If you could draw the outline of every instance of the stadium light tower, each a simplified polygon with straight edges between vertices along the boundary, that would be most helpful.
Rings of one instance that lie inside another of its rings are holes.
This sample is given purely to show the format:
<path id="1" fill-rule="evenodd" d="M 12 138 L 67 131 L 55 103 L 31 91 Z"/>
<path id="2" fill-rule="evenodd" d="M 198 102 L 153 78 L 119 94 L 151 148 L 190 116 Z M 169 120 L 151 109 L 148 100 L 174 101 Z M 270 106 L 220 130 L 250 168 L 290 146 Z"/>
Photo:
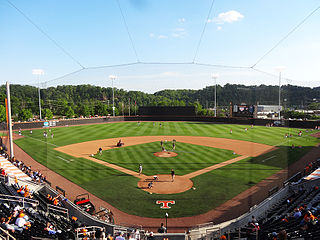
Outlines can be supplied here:
<path id="1" fill-rule="evenodd" d="M 44 74 L 44 70 L 42 69 L 33 69 L 32 72 L 33 75 L 37 75 L 38 85 L 38 89 L 39 105 L 39 120 L 43 119 L 42 118 L 41 113 L 41 103 L 40 88 L 40 75 L 43 75 Z"/>
<path id="2" fill-rule="evenodd" d="M 212 79 L 214 79 L 215 83 L 214 99 L 214 115 L 216 118 L 217 114 L 217 93 L 216 91 L 217 85 L 216 81 L 219 76 L 219 74 L 215 74 L 217 73 L 211 75 Z"/>
<path id="3" fill-rule="evenodd" d="M 281 119 L 281 114 L 280 116 L 281 108 L 281 74 L 283 70 L 284 72 L 285 68 L 284 66 L 278 66 L 276 67 L 275 68 L 275 69 L 278 73 L 279 71 L 279 87 L 278 102 L 278 106 L 279 104 L 278 109 L 278 117 L 280 121 Z"/>
<path id="4" fill-rule="evenodd" d="M 116 78 L 116 76 L 114 75 L 109 75 L 109 77 L 112 81 L 112 90 L 113 98 L 112 96 L 113 105 L 112 110 L 113 108 L 113 117 L 115 117 L 115 113 L 114 100 L 114 84 L 113 83 Z"/>

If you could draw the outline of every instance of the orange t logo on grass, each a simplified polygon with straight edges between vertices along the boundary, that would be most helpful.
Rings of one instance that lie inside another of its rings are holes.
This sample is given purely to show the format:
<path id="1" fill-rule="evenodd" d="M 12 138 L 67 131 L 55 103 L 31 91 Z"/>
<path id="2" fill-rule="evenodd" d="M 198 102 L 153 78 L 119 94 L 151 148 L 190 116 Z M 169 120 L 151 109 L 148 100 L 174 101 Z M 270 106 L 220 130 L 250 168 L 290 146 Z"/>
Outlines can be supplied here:
<path id="1" fill-rule="evenodd" d="M 166 209 L 172 208 L 168 205 L 170 204 L 175 204 L 175 201 L 173 200 L 158 200 L 157 199 L 156 204 L 161 204 L 163 205 L 159 208 Z"/>

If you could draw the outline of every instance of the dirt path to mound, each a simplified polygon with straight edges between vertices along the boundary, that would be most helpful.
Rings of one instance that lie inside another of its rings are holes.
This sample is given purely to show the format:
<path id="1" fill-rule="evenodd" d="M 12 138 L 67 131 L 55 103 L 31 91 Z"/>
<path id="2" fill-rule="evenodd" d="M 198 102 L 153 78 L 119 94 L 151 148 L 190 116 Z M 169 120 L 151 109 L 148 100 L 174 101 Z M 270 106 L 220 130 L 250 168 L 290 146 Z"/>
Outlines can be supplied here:
<path id="1" fill-rule="evenodd" d="M 281 187 L 284 180 L 302 170 L 306 164 L 317 159 L 320 154 L 320 147 L 315 147 L 301 159 L 290 166 L 290 169 L 284 169 L 264 180 L 216 208 L 206 213 L 192 217 L 172 218 L 168 219 L 169 232 L 182 232 L 187 231 L 187 229 L 203 223 L 212 222 L 216 224 L 233 219 L 248 211 L 250 207 L 263 201 L 268 195 L 268 191 L 274 187 Z M 14 143 L 15 158 L 22 160 L 26 165 L 31 165 L 33 170 L 39 170 L 46 175 L 48 180 L 52 183 L 52 187 L 59 186 L 63 188 L 66 192 L 66 197 L 71 200 L 75 199 L 77 195 L 88 192 L 86 190 L 77 185 L 60 175 L 42 165 L 33 159 L 31 157 L 15 144 Z M 100 207 L 100 206 L 111 209 L 115 216 L 116 224 L 128 226 L 143 226 L 145 230 L 156 231 L 163 219 L 155 218 L 148 218 L 131 215 L 121 211 L 101 199 L 90 193 L 90 199 L 96 207 Z"/>

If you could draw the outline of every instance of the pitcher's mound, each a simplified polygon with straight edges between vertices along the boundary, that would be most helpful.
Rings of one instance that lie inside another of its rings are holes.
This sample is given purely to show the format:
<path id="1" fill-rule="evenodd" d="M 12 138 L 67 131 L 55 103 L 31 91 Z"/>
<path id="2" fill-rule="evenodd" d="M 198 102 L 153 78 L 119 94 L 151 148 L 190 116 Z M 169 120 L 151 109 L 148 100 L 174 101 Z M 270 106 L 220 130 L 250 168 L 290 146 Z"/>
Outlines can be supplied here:
<path id="1" fill-rule="evenodd" d="M 159 152 L 153 153 L 154 156 L 161 157 L 174 157 L 178 155 L 177 153 L 173 152 L 161 151 L 163 152 Z"/>
<path id="2" fill-rule="evenodd" d="M 137 186 L 141 189 L 150 193 L 165 194 L 171 194 L 184 192 L 192 188 L 193 187 L 193 183 L 189 178 L 182 176 L 175 176 L 175 178 L 173 182 L 172 181 L 171 175 L 157 175 L 158 179 L 154 181 L 154 180 L 153 176 L 147 176 L 139 181 Z M 152 188 L 148 188 L 148 183 L 153 181 Z"/>

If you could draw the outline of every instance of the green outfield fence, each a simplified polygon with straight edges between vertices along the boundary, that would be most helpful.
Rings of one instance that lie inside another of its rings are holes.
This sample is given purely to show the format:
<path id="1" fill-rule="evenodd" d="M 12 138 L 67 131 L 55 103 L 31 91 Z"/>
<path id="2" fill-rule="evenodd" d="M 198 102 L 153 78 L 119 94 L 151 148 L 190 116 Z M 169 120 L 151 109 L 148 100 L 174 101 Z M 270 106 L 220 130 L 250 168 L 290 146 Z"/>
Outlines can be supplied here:
<path id="1" fill-rule="evenodd" d="M 106 123 L 128 121 L 179 121 L 196 122 L 200 122 L 220 124 L 236 124 L 255 125 L 264 126 L 267 124 L 274 124 L 280 126 L 292 128 L 315 128 L 315 126 L 320 126 L 320 121 L 315 121 L 305 120 L 301 121 L 297 120 L 282 120 L 280 121 L 272 119 L 241 118 L 226 118 L 195 116 L 129 116 L 119 116 L 117 117 L 102 117 L 88 118 L 66 119 L 60 119 L 52 120 L 48 121 L 49 126 L 66 126 L 88 124 L 93 124 Z M 46 121 L 36 121 L 32 122 L 15 122 L 13 125 L 13 129 L 16 130 L 20 128 L 23 129 L 41 128 L 44 127 Z M 6 122 L 0 125 L 0 130 L 6 130 L 7 126 Z"/>

